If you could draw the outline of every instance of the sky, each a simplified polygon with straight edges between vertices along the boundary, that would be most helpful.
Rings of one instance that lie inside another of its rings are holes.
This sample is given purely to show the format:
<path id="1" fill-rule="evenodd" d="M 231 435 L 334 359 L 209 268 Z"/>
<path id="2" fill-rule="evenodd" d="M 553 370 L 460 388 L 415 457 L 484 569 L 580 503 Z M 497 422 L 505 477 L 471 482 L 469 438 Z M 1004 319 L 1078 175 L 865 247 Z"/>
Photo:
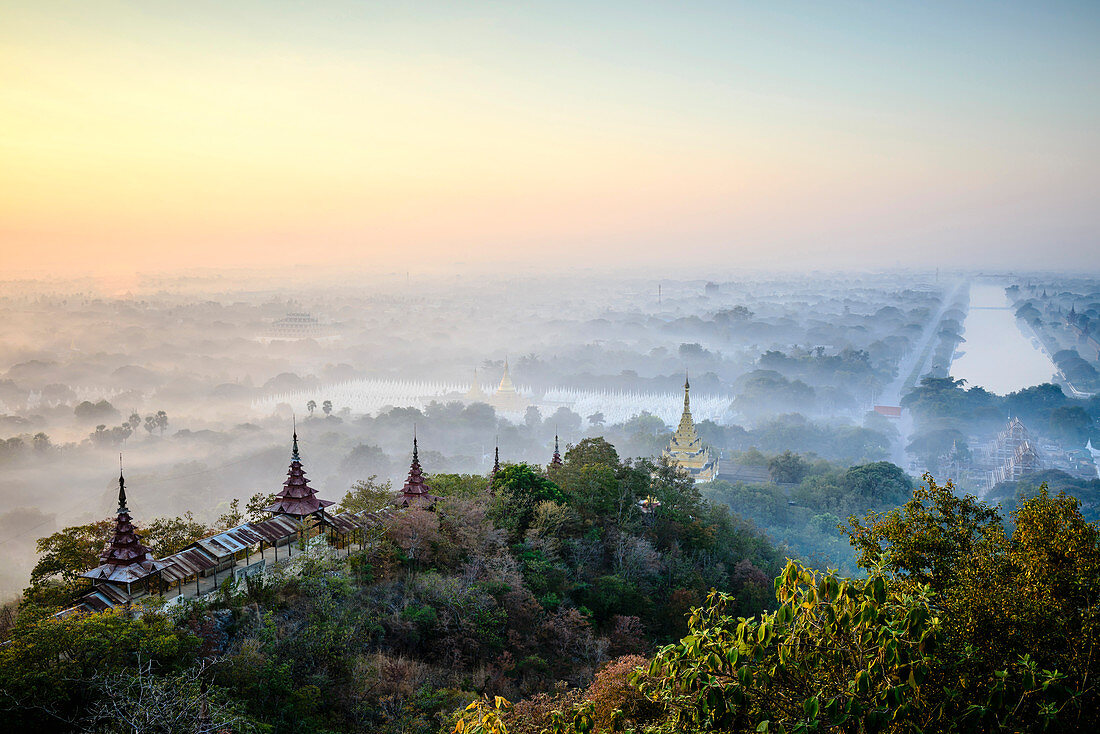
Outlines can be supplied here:
<path id="1" fill-rule="evenodd" d="M 1100 268 L 1100 3 L 813 2 L 803 3 L 675 2 L 212 2 L 8 1 L 0 5 L 0 253 L 7 276 L 106 274 L 200 268 L 311 267 L 386 269 L 638 267 L 703 273 L 747 266 Z"/>

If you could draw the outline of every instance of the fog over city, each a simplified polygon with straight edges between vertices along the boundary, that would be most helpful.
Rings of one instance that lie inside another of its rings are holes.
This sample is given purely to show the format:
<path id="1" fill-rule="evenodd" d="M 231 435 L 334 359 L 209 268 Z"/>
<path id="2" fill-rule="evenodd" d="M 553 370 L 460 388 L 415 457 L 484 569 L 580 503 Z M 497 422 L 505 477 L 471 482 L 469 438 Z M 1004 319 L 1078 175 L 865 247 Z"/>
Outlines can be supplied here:
<path id="1" fill-rule="evenodd" d="M 220 0 L 6 0 L 0 7 L 0 730 L 73 734 L 669 734 L 776 732 L 1098 732 L 1100 723 L 1100 205 L 1100 2 L 755 2 Z"/>
<path id="2" fill-rule="evenodd" d="M 685 377 L 690 377 L 692 409 L 701 437 L 720 457 L 723 475 L 750 449 L 772 456 L 789 450 L 844 464 L 893 460 L 913 474 L 936 467 L 938 446 L 923 450 L 913 438 L 940 435 L 875 412 L 875 405 L 898 405 L 922 376 L 943 376 L 981 356 L 969 351 L 968 342 L 1014 336 L 1034 357 L 954 374 L 1000 394 L 1066 377 L 1020 330 L 1013 310 L 969 312 L 1004 315 L 1006 323 L 969 333 L 968 293 L 991 293 L 1007 309 L 1006 287 L 1042 283 L 1050 293 L 1074 291 L 1078 311 L 1096 314 L 1100 282 L 1069 276 L 904 271 L 875 273 L 747 274 L 731 280 L 636 278 L 595 271 L 569 277 L 425 277 L 412 272 L 330 282 L 297 282 L 292 274 L 140 276 L 128 280 L 12 281 L 0 287 L 0 405 L 4 475 L 0 536 L 4 554 L 3 594 L 13 596 L 25 585 L 39 536 L 109 516 L 116 502 L 118 453 L 123 453 L 133 510 L 143 519 L 192 513 L 201 522 L 214 523 L 233 499 L 277 491 L 283 482 L 295 420 L 304 464 L 319 495 L 339 499 L 355 481 L 375 476 L 400 486 L 408 467 L 415 427 L 426 473 L 485 474 L 498 446 L 502 460 L 546 465 L 558 435 L 562 449 L 588 436 L 606 436 L 624 457 L 659 457 L 681 417 Z M 506 364 L 517 393 L 508 399 L 498 394 Z M 995 413 L 985 428 L 992 432 L 1002 417 Z M 966 427 L 951 439 L 982 432 Z"/>

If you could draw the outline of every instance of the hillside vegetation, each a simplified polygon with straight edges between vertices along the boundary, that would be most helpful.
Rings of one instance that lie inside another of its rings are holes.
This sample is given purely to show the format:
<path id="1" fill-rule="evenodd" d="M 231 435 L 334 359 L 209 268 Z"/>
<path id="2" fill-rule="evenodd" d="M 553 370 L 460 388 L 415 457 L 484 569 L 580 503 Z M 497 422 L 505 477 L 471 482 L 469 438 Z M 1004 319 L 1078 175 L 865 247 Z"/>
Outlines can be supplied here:
<path id="1" fill-rule="evenodd" d="M 888 464 L 817 474 L 821 486 L 837 487 L 834 511 L 848 513 L 844 534 L 854 557 L 854 573 L 825 570 L 788 558 L 751 524 L 703 497 L 687 477 L 661 462 L 623 461 L 603 439 L 588 439 L 567 451 L 564 464 L 545 472 L 524 464 L 508 465 L 493 477 L 437 475 L 433 486 L 448 497 L 433 509 L 401 512 L 361 550 L 340 551 L 319 538 L 265 576 L 222 587 L 202 600 L 150 601 L 143 609 L 55 618 L 48 603 L 25 600 L 0 651 L 0 707 L 11 730 L 141 732 L 432 732 L 540 734 L 715 732 L 842 732 L 1094 731 L 1100 722 L 1095 687 L 1100 610 L 1100 531 L 1083 517 L 1076 499 L 1041 488 L 1003 518 L 998 509 L 926 478 L 916 489 L 897 482 Z M 362 481 L 342 504 L 367 510 L 390 501 L 389 487 Z"/>
<path id="2" fill-rule="evenodd" d="M 451 474 L 432 477 L 434 491 L 447 496 L 435 509 L 400 512 L 366 549 L 346 555 L 317 541 L 302 554 L 261 579 L 234 589 L 228 581 L 214 597 L 146 609 L 142 615 L 115 613 L 54 619 L 54 607 L 25 602 L 0 657 L 0 705 L 17 729 L 134 731 L 124 723 L 137 717 L 188 720 L 163 731 L 194 731 L 200 693 L 210 720 L 231 730 L 286 732 L 349 731 L 397 732 L 436 731 L 455 707 L 482 693 L 516 698 L 587 684 L 601 665 L 624 654 L 647 652 L 686 633 L 687 614 L 715 587 L 737 596 L 739 613 L 754 615 L 768 603 L 782 557 L 769 540 L 726 508 L 703 500 L 690 479 L 662 463 L 620 461 L 614 447 L 600 439 L 588 439 L 567 451 L 563 465 L 544 473 L 524 464 L 504 466 L 488 489 L 484 477 Z M 388 503 L 389 487 L 363 481 L 342 503 L 353 510 Z M 73 590 L 60 580 L 34 589 L 34 599 L 54 599 L 45 589 Z M 62 553 L 53 560 L 94 563 L 94 557 Z M 653 497 L 654 512 L 643 513 L 638 501 Z M 83 569 L 70 567 L 58 576 L 73 578 Z M 154 698 L 162 708 L 147 710 Z"/>

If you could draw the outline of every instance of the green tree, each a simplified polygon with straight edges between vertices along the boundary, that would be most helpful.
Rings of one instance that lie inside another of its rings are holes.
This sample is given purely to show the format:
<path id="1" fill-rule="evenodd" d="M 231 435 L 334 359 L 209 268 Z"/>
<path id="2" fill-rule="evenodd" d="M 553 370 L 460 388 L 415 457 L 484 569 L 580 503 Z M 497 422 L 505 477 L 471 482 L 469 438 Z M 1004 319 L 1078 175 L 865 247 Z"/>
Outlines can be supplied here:
<path id="1" fill-rule="evenodd" d="M 933 602 L 934 594 L 926 584 L 897 588 L 884 568 L 870 568 L 868 579 L 854 579 L 815 572 L 791 561 L 776 582 L 777 610 L 752 619 L 732 616 L 733 597 L 712 591 L 706 606 L 692 610 L 688 636 L 660 650 L 646 671 L 635 674 L 634 681 L 644 693 L 667 707 L 670 725 L 677 730 L 785 732 L 808 732 L 834 729 L 849 732 L 1019 730 L 1031 723 L 1050 722 L 1058 716 L 1060 673 L 1039 670 L 1031 658 L 1015 662 L 1001 674 L 991 675 L 976 683 L 959 680 L 958 669 L 965 661 L 940 653 L 945 633 Z"/>
<path id="2" fill-rule="evenodd" d="M 433 493 L 446 498 L 471 498 L 484 496 L 487 490 L 488 478 L 482 475 L 470 474 L 437 474 L 431 475 L 431 485 Z"/>
<path id="3" fill-rule="evenodd" d="M 277 494 L 273 492 L 259 492 L 253 494 L 246 503 L 245 508 L 245 519 L 249 522 L 259 522 L 272 516 L 266 509 L 275 503 Z"/>
<path id="4" fill-rule="evenodd" d="M 772 479 L 778 483 L 799 483 L 808 471 L 808 464 L 797 454 L 787 450 L 771 459 L 768 463 L 768 469 Z"/>
<path id="5" fill-rule="evenodd" d="M 850 495 L 854 504 L 859 501 L 865 508 L 871 506 L 895 505 L 905 501 L 912 494 L 913 484 L 908 475 L 899 467 L 889 462 L 881 461 L 852 467 L 841 478 L 842 488 Z"/>
<path id="6" fill-rule="evenodd" d="M 364 480 L 356 481 L 339 503 L 343 509 L 352 512 L 374 512 L 390 506 L 393 501 L 393 494 L 392 483 L 388 480 L 384 482 L 378 482 L 375 474 Z"/>
<path id="7" fill-rule="evenodd" d="M 240 509 L 240 502 L 239 498 L 234 498 L 228 502 L 227 510 L 220 515 L 215 523 L 215 527 L 220 531 L 225 530 L 239 526 L 243 522 L 244 516 Z"/>
<path id="8" fill-rule="evenodd" d="M 977 551 L 982 541 L 1003 533 L 1003 526 L 998 512 L 971 495 L 956 496 L 952 482 L 939 486 L 931 475 L 924 474 L 924 484 L 914 489 L 910 499 L 901 507 L 882 512 L 868 514 L 863 518 L 850 517 L 845 531 L 858 554 L 858 564 L 864 568 L 881 564 L 894 575 L 922 584 L 927 584 L 939 593 L 956 583 L 960 571 Z"/>
<path id="9" fill-rule="evenodd" d="M 68 604 L 76 594 L 86 589 L 87 584 L 80 575 L 99 565 L 99 557 L 108 541 L 113 524 L 111 518 L 83 525 L 69 527 L 36 541 L 36 549 L 40 556 L 30 575 L 30 587 L 23 592 L 28 601 L 48 607 L 62 606 Z"/>
<path id="10" fill-rule="evenodd" d="M 1081 516 L 1078 501 L 1063 494 L 1051 498 L 1044 485 L 1037 496 L 1024 500 L 1011 515 L 1011 532 L 1001 521 L 997 510 L 971 497 L 956 498 L 949 483 L 941 488 L 926 474 L 925 484 L 904 507 L 860 520 L 851 517 L 849 535 L 864 564 L 878 562 L 903 585 L 927 584 L 935 593 L 945 632 L 945 653 L 956 665 L 955 675 L 969 687 L 962 696 L 973 701 L 984 700 L 987 685 L 1003 671 L 1016 665 L 1025 656 L 1041 669 L 1059 671 L 1062 699 L 1050 711 L 1074 708 L 1079 718 L 1071 725 L 1064 717 L 1059 720 L 1063 728 L 1091 731 L 1100 724 L 1100 698 L 1091 682 L 1100 674 L 1096 652 L 1100 636 L 1100 530 Z"/>
<path id="11" fill-rule="evenodd" d="M 587 465 L 600 465 L 616 469 L 619 465 L 619 457 L 615 447 L 601 437 L 583 439 L 574 446 L 569 446 L 563 458 L 566 465 L 580 467 Z"/>
<path id="12" fill-rule="evenodd" d="M 196 521 L 189 510 L 185 515 L 172 518 L 161 517 L 156 519 L 147 526 L 143 535 L 143 540 L 152 550 L 155 556 L 159 558 L 173 554 L 189 546 L 193 543 L 212 534 L 214 529 Z"/>
<path id="13" fill-rule="evenodd" d="M 5 709 L 4 728 L 11 731 L 98 730 L 97 722 L 89 720 L 87 728 L 77 725 L 103 697 L 103 677 L 131 671 L 141 663 L 149 663 L 154 672 L 167 672 L 190 664 L 199 648 L 199 640 L 188 631 L 176 627 L 166 618 L 158 614 L 126 615 L 110 612 L 95 614 L 77 614 L 59 619 L 40 607 L 28 604 L 21 611 L 9 641 L 0 648 L 0 705 Z"/>
<path id="14" fill-rule="evenodd" d="M 1049 421 L 1051 432 L 1056 436 L 1070 443 L 1077 444 L 1082 444 L 1088 439 L 1095 422 L 1084 408 L 1077 406 L 1060 406 L 1051 411 Z"/>
<path id="15" fill-rule="evenodd" d="M 497 474 L 493 484 L 495 496 L 491 512 L 496 525 L 506 528 L 515 539 L 521 538 L 532 521 L 535 508 L 541 502 L 550 501 L 562 504 L 566 503 L 566 497 L 555 483 L 547 479 L 537 472 L 529 465 L 524 463 L 504 466 Z"/>

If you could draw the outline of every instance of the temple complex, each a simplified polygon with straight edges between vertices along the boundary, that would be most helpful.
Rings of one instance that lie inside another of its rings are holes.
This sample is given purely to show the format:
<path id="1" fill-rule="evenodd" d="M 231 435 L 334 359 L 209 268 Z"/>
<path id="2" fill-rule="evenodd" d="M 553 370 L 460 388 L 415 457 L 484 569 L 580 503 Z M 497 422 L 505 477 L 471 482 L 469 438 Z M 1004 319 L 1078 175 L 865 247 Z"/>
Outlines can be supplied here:
<path id="1" fill-rule="evenodd" d="M 409 474 L 400 494 L 393 503 L 400 508 L 412 508 L 431 509 L 440 498 L 432 494 L 429 486 L 426 481 L 419 462 L 417 440 L 414 435 L 413 454 Z"/>
<path id="2" fill-rule="evenodd" d="M 713 481 L 718 473 L 719 462 L 701 442 L 696 430 L 690 410 L 689 392 L 690 388 L 689 380 L 685 379 L 684 392 L 684 407 L 678 429 L 671 439 L 668 447 L 663 453 L 670 463 L 682 468 L 697 482 L 706 482 Z"/>
<path id="3" fill-rule="evenodd" d="M 1005 481 L 1014 481 L 1027 474 L 1038 473 L 1045 468 L 1043 460 L 1037 447 L 1029 440 L 1025 440 L 1014 450 L 1013 455 L 1002 465 L 996 468 L 993 473 L 993 484 Z"/>
<path id="4" fill-rule="evenodd" d="M 313 516 L 323 523 L 325 520 L 324 509 L 335 502 L 318 498 L 314 489 L 310 487 L 300 460 L 296 428 L 293 434 L 292 456 L 287 478 L 274 503 L 264 510 L 275 515 L 287 515 L 301 520 Z"/>
<path id="5" fill-rule="evenodd" d="M 325 324 L 307 312 L 294 312 L 287 314 L 285 318 L 278 320 L 271 324 L 266 338 L 270 340 L 287 340 L 318 339 L 333 336 L 335 332 L 330 324 Z"/>
<path id="6" fill-rule="evenodd" d="M 363 548 L 368 531 L 383 525 L 393 512 L 390 508 L 371 512 L 341 511 L 334 515 L 324 512 L 333 502 L 318 498 L 306 479 L 300 460 L 295 429 L 291 462 L 287 480 L 275 503 L 264 509 L 273 516 L 260 522 L 246 522 L 195 541 L 183 549 L 157 560 L 135 530 L 127 508 L 124 478 L 119 472 L 119 503 L 115 527 L 100 559 L 102 564 L 82 575 L 92 581 L 92 590 L 77 599 L 74 606 L 57 613 L 59 617 L 85 612 L 99 612 L 126 605 L 146 594 L 167 594 L 175 587 L 176 596 L 206 594 L 219 588 L 219 573 L 233 580 L 263 572 L 267 565 L 266 551 L 273 552 L 273 561 L 279 563 L 281 547 L 287 560 L 293 556 L 295 542 L 307 538 L 313 529 L 323 535 L 329 545 L 350 551 L 353 541 Z M 421 487 L 419 494 L 407 484 L 406 489 L 432 504 L 439 498 L 429 494 L 420 472 L 414 445 L 414 471 L 410 473 L 410 484 Z M 311 516 L 318 520 L 311 525 L 305 521 Z M 253 560 L 253 553 L 259 553 L 259 560 Z"/>
<path id="7" fill-rule="evenodd" d="M 119 501 L 114 532 L 100 557 L 101 565 L 83 574 L 84 578 L 92 579 L 93 589 L 103 584 L 113 585 L 120 590 L 124 585 L 127 597 L 132 594 L 132 585 L 141 581 L 146 588 L 150 580 L 157 578 L 159 572 L 168 564 L 155 560 L 149 548 L 142 544 L 140 538 L 133 525 L 127 506 L 124 479 L 120 469 L 119 484 Z"/>
<path id="8" fill-rule="evenodd" d="M 989 487 L 1003 481 L 1013 481 L 1027 474 L 1036 473 L 1048 467 L 1038 448 L 1038 441 L 1017 417 L 1013 417 L 1006 426 L 988 446 L 987 453 L 991 466 L 988 479 Z"/>

